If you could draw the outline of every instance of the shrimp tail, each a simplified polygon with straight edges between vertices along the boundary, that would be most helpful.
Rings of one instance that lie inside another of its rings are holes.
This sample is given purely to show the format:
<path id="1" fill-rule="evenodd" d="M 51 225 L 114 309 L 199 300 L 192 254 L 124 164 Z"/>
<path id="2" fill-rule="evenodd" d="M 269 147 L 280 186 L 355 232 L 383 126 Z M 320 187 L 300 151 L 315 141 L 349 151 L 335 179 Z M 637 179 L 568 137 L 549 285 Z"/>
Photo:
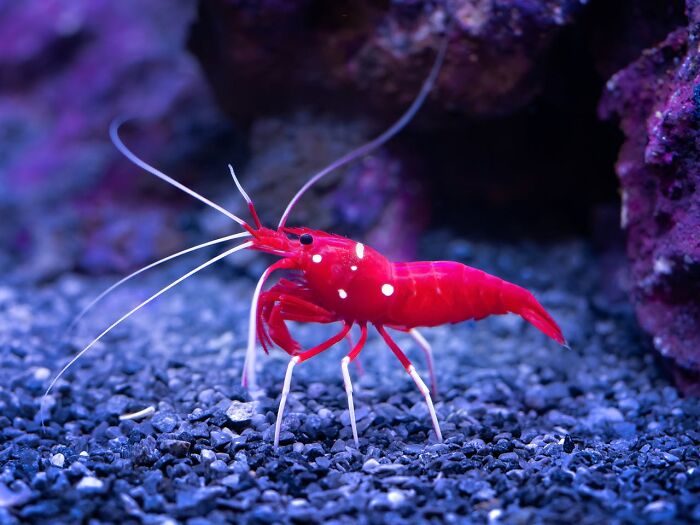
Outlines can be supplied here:
<path id="1" fill-rule="evenodd" d="M 523 288 L 508 282 L 504 299 L 508 310 L 520 316 L 538 329 L 543 333 L 563 346 L 568 346 L 560 328 L 551 316 L 530 292 Z"/>
<path id="2" fill-rule="evenodd" d="M 525 309 L 520 314 L 523 318 L 537 328 L 546 335 L 562 345 L 567 346 L 566 340 L 564 338 L 561 329 L 546 311 L 538 303 L 539 310 Z"/>

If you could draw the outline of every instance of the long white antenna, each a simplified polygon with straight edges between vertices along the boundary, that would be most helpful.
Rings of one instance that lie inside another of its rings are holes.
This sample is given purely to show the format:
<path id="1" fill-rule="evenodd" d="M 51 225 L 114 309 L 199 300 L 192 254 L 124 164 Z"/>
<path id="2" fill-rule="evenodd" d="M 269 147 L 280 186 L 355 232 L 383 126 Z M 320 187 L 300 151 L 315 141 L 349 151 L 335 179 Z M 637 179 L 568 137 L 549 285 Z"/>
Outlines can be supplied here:
<path id="1" fill-rule="evenodd" d="M 247 231 L 219 238 L 185 249 L 149 264 L 123 278 L 105 290 L 87 305 L 76 317 L 71 323 L 67 329 L 69 331 L 100 301 L 107 295 L 126 282 L 140 274 L 163 263 L 191 252 L 210 246 L 239 238 L 251 236 Z"/>
<path id="2" fill-rule="evenodd" d="M 252 246 L 254 242 L 248 241 L 224 252 L 200 265 L 171 283 L 129 311 L 112 324 L 93 340 L 69 361 L 53 379 L 47 389 L 42 398 L 40 407 L 42 423 L 43 427 L 43 408 L 46 398 L 53 388 L 56 383 L 65 373 L 74 364 L 91 348 L 107 334 L 125 320 L 158 297 L 186 279 L 205 268 L 222 259 L 238 251 Z"/>
<path id="3" fill-rule="evenodd" d="M 238 217 L 222 207 L 170 177 L 144 161 L 138 157 L 124 144 L 119 136 L 119 128 L 126 119 L 116 119 L 111 123 L 109 132 L 112 141 L 115 147 L 126 157 L 132 162 L 143 169 L 202 202 L 230 218 L 242 226 L 247 227 L 247 223 Z"/>
<path id="4" fill-rule="evenodd" d="M 323 177 L 338 168 L 369 153 L 384 144 L 405 127 L 415 115 L 422 105 L 433 86 L 436 80 L 443 62 L 448 44 L 448 37 L 447 32 L 441 45 L 431 70 L 415 100 L 402 116 L 389 128 L 379 136 L 343 156 L 327 166 L 310 178 L 294 196 L 290 201 L 279 222 L 278 229 L 283 228 L 293 207 L 306 191 Z"/>

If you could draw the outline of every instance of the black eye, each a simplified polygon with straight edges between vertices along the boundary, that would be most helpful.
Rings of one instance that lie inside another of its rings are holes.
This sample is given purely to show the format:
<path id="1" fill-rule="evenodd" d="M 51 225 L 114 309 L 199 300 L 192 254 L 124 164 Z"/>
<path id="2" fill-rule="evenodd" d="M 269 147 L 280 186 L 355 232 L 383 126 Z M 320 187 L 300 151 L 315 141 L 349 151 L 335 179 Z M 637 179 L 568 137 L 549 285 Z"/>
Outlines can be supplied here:
<path id="1" fill-rule="evenodd" d="M 312 244 L 313 240 L 313 238 L 310 234 L 306 233 L 301 235 L 299 239 L 301 244 L 304 245 L 308 245 Z"/>

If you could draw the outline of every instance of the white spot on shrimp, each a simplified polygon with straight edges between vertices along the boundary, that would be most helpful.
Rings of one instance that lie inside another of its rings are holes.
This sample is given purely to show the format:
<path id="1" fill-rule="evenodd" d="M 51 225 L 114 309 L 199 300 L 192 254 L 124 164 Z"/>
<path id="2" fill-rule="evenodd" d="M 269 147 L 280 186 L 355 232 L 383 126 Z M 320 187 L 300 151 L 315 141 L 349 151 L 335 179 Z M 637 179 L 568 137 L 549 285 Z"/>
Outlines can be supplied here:
<path id="1" fill-rule="evenodd" d="M 364 256 L 364 245 L 361 243 L 357 243 L 355 249 L 356 254 L 359 259 L 362 259 Z"/>
<path id="2" fill-rule="evenodd" d="M 322 260 L 322 256 L 319 254 L 314 254 L 312 257 L 312 261 L 315 263 L 320 263 Z"/>
<path id="3" fill-rule="evenodd" d="M 392 295 L 394 292 L 394 287 L 390 284 L 383 284 L 381 290 L 384 295 L 388 297 Z"/>
<path id="4" fill-rule="evenodd" d="M 348 295 L 346 291 L 342 289 L 338 289 L 338 294 L 341 299 L 344 299 L 348 297 Z"/>
<path id="5" fill-rule="evenodd" d="M 353 265 L 350 267 L 351 271 L 357 271 L 358 267 L 355 265 Z"/>

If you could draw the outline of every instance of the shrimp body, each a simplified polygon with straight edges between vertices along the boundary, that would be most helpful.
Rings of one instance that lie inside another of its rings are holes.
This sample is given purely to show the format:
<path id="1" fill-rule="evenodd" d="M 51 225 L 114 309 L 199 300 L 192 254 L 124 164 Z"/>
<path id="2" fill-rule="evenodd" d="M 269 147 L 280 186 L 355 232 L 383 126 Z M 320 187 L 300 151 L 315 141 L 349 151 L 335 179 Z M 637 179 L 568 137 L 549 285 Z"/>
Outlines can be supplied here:
<path id="1" fill-rule="evenodd" d="M 561 330 L 532 294 L 523 288 L 477 269 L 451 261 L 392 263 L 378 252 L 360 242 L 315 230 L 283 227 L 275 231 L 263 228 L 252 231 L 252 248 L 284 257 L 265 272 L 258 285 L 258 291 L 273 270 L 292 270 L 291 278 L 281 280 L 267 291 L 260 294 L 251 315 L 258 338 L 266 352 L 273 345 L 279 346 L 291 356 L 285 378 L 275 432 L 275 446 L 280 442 L 281 418 L 289 391 L 293 370 L 296 365 L 323 352 L 347 336 L 354 325 L 360 326 L 360 339 L 341 363 L 348 401 L 354 441 L 359 445 L 348 364 L 359 355 L 367 339 L 367 325 L 371 323 L 397 357 L 424 396 L 437 438 L 441 442 L 442 436 L 430 392 L 410 361 L 385 329 L 392 328 L 410 333 L 426 352 L 434 395 L 436 390 L 430 346 L 416 329 L 512 312 L 518 314 L 560 344 L 565 344 Z M 293 339 L 286 325 L 288 321 L 325 323 L 342 322 L 344 327 L 333 337 L 309 350 L 302 350 L 300 344 Z M 247 362 L 244 378 L 252 366 Z"/>
<path id="2" fill-rule="evenodd" d="M 287 232 L 306 237 L 308 243 L 295 248 L 287 268 L 301 270 L 294 287 L 287 287 L 285 295 L 278 295 L 279 289 L 263 294 L 261 304 L 278 301 L 282 305 L 293 297 L 312 303 L 324 310 L 324 319 L 353 323 L 370 323 L 407 331 L 421 327 L 430 327 L 473 319 L 479 320 L 491 315 L 516 313 L 562 345 L 565 341 L 557 324 L 530 292 L 523 288 L 480 270 L 452 261 L 401 262 L 392 263 L 377 251 L 359 242 L 318 231 L 299 228 L 286 228 Z M 264 327 L 267 320 L 261 309 L 259 320 Z M 293 354 L 298 344 L 284 345 Z"/>
<path id="3" fill-rule="evenodd" d="M 557 324 L 528 290 L 478 269 L 453 261 L 393 263 L 395 292 L 384 323 L 393 327 L 408 329 L 419 327 L 429 327 L 469 320 L 480 320 L 491 315 L 514 313 L 519 315 L 542 331 L 545 335 L 564 345 L 564 338 Z"/>

